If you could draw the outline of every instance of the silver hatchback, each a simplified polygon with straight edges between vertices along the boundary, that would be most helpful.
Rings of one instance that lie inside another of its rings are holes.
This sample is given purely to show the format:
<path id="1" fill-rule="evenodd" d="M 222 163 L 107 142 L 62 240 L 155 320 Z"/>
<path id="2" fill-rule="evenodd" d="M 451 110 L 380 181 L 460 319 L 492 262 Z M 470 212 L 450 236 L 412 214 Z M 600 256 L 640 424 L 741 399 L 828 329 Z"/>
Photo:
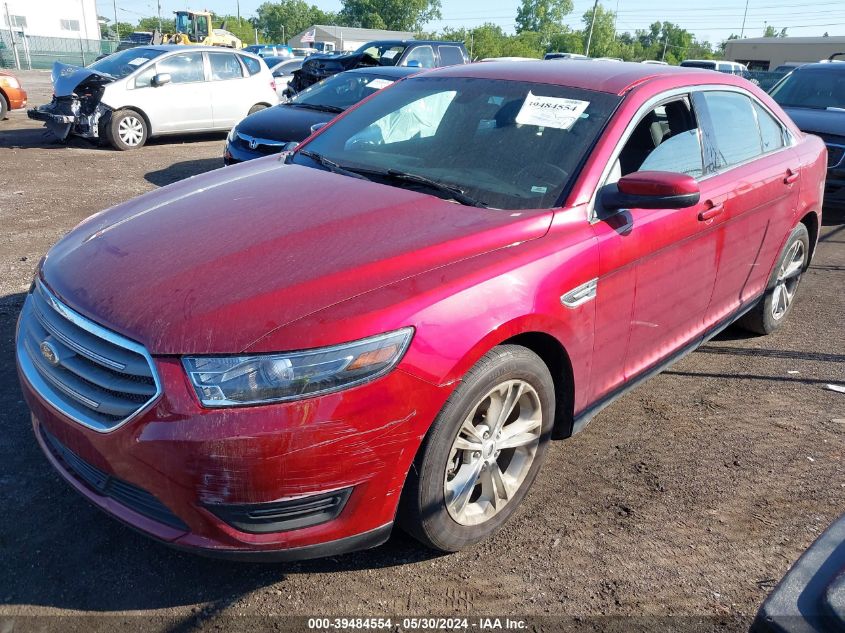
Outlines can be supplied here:
<path id="1" fill-rule="evenodd" d="M 49 129 L 62 141 L 70 135 L 107 141 L 117 149 L 126 150 L 141 147 L 149 137 L 171 134 L 227 130 L 247 115 L 279 102 L 273 77 L 262 58 L 245 52 L 215 47 L 164 45 L 133 48 L 110 55 L 85 68 L 56 63 L 53 70 L 54 98 L 50 104 L 29 110 L 30 118 L 44 121 Z"/>

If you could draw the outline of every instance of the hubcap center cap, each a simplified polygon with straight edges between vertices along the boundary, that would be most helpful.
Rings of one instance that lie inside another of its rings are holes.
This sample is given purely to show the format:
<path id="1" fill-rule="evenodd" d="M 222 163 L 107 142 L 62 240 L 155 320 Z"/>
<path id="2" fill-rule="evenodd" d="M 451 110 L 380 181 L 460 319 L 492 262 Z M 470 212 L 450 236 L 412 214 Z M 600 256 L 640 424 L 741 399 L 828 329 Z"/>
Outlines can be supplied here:
<path id="1" fill-rule="evenodd" d="M 482 454 L 484 459 L 487 460 L 494 456 L 496 448 L 494 440 L 488 440 L 483 442 L 482 449 Z"/>

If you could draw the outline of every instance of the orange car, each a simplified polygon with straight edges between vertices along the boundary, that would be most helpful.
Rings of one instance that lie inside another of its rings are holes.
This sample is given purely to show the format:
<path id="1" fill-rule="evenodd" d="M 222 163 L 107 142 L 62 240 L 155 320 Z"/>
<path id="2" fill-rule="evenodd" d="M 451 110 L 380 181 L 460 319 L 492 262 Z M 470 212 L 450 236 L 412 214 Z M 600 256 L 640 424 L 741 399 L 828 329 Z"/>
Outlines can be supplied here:
<path id="1" fill-rule="evenodd" d="M 4 71 L 0 71 L 0 120 L 4 119 L 8 110 L 23 108 L 27 105 L 27 94 L 16 77 L 10 73 Z"/>

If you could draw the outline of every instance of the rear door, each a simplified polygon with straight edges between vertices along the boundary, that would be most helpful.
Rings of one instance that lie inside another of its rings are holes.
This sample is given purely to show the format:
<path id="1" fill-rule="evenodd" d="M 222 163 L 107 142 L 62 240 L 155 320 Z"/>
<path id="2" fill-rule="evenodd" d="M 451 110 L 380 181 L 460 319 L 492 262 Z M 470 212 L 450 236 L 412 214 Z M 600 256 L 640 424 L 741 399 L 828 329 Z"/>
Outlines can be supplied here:
<path id="1" fill-rule="evenodd" d="M 212 116 L 209 85 L 205 80 L 205 72 L 202 52 L 196 51 L 177 52 L 155 63 L 155 75 L 170 74 L 170 82 L 157 87 L 152 84 L 153 73 L 148 72 L 137 77 L 135 94 L 133 98 L 150 119 L 153 134 L 212 129 Z"/>
<path id="2" fill-rule="evenodd" d="M 242 118 L 257 101 L 251 102 L 252 83 L 235 53 L 219 51 L 205 53 L 209 61 L 211 105 L 213 118 L 213 125 L 215 129 L 230 129 Z"/>
<path id="3" fill-rule="evenodd" d="M 695 93 L 695 106 L 704 131 L 704 141 L 712 173 L 706 180 L 716 207 L 710 211 L 712 217 L 707 222 L 717 235 L 717 277 L 705 319 L 707 326 L 718 325 L 760 295 L 764 290 L 773 264 L 790 229 L 800 190 L 798 157 L 790 146 L 788 133 L 776 118 L 758 101 L 742 92 L 726 90 L 709 90 Z"/>

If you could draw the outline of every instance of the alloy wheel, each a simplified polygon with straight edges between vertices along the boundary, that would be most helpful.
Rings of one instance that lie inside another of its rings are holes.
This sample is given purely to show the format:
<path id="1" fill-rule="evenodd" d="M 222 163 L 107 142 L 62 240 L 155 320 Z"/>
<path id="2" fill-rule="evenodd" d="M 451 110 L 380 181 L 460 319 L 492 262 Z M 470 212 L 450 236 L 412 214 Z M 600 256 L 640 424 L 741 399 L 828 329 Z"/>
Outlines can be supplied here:
<path id="1" fill-rule="evenodd" d="M 138 117 L 129 115 L 123 118 L 118 125 L 118 136 L 127 146 L 136 146 L 140 144 L 143 138 L 144 133 L 143 128 L 143 123 Z"/>
<path id="2" fill-rule="evenodd" d="M 516 494 L 531 469 L 540 441 L 543 417 L 542 408 L 537 392 L 528 382 L 516 379 L 500 383 L 479 400 L 464 420 L 452 444 L 444 478 L 444 491 L 447 509 L 453 520 L 462 525 L 476 525 L 487 521 L 501 511 Z"/>
<path id="3" fill-rule="evenodd" d="M 779 270 L 775 286 L 773 290 L 772 305 L 772 317 L 776 320 L 783 318 L 792 302 L 805 264 L 806 251 L 804 245 L 800 240 L 796 240 L 789 249 Z"/>

